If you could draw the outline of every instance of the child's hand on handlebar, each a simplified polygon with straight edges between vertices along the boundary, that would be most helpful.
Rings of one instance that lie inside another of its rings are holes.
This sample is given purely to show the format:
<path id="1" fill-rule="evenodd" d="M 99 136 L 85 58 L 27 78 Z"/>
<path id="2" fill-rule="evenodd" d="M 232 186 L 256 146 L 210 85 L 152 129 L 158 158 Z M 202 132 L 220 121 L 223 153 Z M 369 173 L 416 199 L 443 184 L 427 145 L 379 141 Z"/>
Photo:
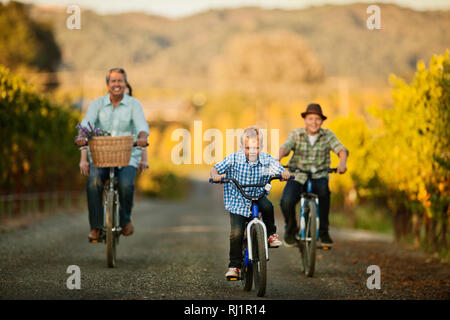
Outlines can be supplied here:
<path id="1" fill-rule="evenodd" d="M 281 173 L 282 179 L 284 181 L 286 181 L 290 179 L 291 178 L 291 174 L 287 171 L 286 170 Z"/>
<path id="2" fill-rule="evenodd" d="M 222 180 L 222 176 L 220 175 L 212 175 L 211 178 L 212 178 L 214 182 L 220 182 Z"/>

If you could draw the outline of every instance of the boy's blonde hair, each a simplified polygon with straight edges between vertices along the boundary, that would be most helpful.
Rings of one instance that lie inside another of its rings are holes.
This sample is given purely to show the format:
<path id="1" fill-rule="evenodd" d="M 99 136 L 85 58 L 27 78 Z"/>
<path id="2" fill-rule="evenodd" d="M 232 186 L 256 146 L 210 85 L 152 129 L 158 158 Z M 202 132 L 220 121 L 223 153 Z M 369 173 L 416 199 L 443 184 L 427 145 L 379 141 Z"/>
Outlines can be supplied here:
<path id="1" fill-rule="evenodd" d="M 244 130 L 240 138 L 241 146 L 242 148 L 245 147 L 245 141 L 250 138 L 254 138 L 258 139 L 260 150 L 263 146 L 263 136 L 262 136 L 260 128 L 256 126 L 250 126 L 245 129 Z"/>

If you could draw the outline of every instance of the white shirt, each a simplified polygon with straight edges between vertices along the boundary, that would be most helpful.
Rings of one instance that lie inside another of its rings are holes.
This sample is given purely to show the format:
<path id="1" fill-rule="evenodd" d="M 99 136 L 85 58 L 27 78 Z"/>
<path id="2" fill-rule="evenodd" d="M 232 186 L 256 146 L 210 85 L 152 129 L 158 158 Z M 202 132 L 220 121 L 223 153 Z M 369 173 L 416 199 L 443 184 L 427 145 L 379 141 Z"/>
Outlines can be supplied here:
<path id="1" fill-rule="evenodd" d="M 313 136 L 308 134 L 308 137 L 310 145 L 313 146 L 317 139 L 319 135 L 317 134 Z"/>

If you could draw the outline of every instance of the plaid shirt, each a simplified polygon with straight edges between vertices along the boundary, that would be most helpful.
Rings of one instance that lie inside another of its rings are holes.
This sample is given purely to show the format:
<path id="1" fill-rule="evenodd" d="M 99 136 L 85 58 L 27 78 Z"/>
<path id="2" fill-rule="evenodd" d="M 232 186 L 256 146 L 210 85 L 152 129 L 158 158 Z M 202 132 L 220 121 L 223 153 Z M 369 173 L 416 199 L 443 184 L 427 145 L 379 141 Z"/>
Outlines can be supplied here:
<path id="1" fill-rule="evenodd" d="M 308 135 L 305 128 L 297 128 L 290 132 L 287 140 L 281 147 L 295 152 L 288 163 L 288 167 L 297 167 L 308 171 L 314 168 L 318 171 L 324 169 L 329 168 L 331 163 L 330 150 L 337 154 L 344 149 L 348 156 L 349 151 L 345 147 L 337 138 L 335 134 L 331 130 L 322 128 L 319 130 L 318 137 L 313 146 L 309 143 Z M 307 181 L 307 175 L 303 173 L 295 173 L 295 180 L 303 184 Z M 313 179 L 328 178 L 328 172 L 326 171 L 311 175 Z"/>
<path id="2" fill-rule="evenodd" d="M 239 184 L 264 184 L 268 181 L 270 176 L 278 174 L 286 170 L 268 154 L 261 152 L 258 159 L 255 163 L 250 163 L 243 150 L 228 155 L 223 161 L 218 163 L 214 166 L 217 170 L 219 174 L 226 174 L 226 178 L 235 178 Z M 238 214 L 247 217 L 251 216 L 251 201 L 243 197 L 233 182 L 224 184 L 224 199 L 225 209 L 234 214 Z M 248 187 L 243 190 L 250 195 L 259 195 L 264 189 L 260 187 Z"/>

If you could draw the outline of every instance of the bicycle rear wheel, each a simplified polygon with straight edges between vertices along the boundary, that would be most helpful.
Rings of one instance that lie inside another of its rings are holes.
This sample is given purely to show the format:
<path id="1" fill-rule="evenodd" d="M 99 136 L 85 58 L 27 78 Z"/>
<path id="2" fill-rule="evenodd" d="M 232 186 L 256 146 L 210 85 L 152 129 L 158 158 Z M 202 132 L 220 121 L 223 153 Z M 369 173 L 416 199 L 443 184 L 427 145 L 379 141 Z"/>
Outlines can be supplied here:
<path id="1" fill-rule="evenodd" d="M 259 224 L 255 224 L 252 228 L 252 243 L 253 265 L 253 274 L 254 278 L 255 288 L 257 292 L 257 296 L 261 297 L 265 295 L 266 288 L 267 272 L 267 264 L 265 248 L 265 241 L 267 241 L 264 236 L 264 232 L 263 227 Z"/>
<path id="2" fill-rule="evenodd" d="M 315 268 L 316 257 L 317 241 L 317 209 L 315 203 L 312 201 L 307 201 L 307 205 L 308 215 L 305 222 L 305 239 L 300 239 L 300 246 L 299 246 L 302 258 L 303 270 L 306 276 L 311 277 L 313 276 Z"/>
<path id="3" fill-rule="evenodd" d="M 107 197 L 106 202 L 106 242 L 107 264 L 108 267 L 111 268 L 115 267 L 116 263 L 116 235 L 114 230 L 113 232 L 114 226 L 114 191 L 108 191 L 106 197 Z"/>

